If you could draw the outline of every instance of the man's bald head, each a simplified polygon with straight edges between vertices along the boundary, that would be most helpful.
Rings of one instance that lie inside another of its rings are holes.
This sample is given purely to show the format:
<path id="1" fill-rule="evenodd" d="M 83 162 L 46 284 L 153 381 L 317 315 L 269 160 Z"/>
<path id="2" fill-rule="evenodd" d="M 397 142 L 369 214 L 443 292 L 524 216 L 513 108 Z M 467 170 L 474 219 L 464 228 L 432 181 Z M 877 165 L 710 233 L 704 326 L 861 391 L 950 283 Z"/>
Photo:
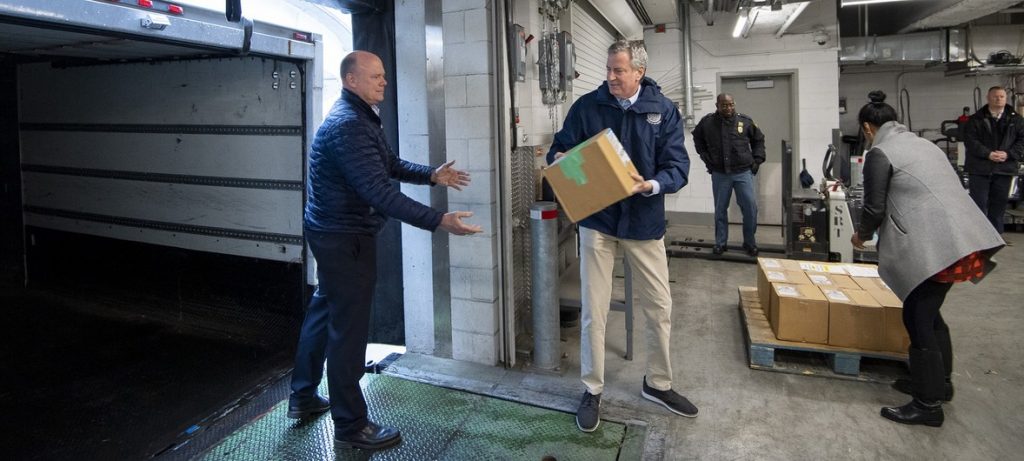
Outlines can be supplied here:
<path id="1" fill-rule="evenodd" d="M 725 93 L 720 93 L 717 97 L 716 107 L 720 115 L 727 118 L 731 118 L 735 113 L 735 104 L 732 95 Z"/>
<path id="2" fill-rule="evenodd" d="M 364 51 L 356 50 L 348 54 L 342 61 L 340 69 L 343 87 L 354 93 L 370 105 L 376 105 L 384 100 L 384 89 L 387 85 L 382 61 L 377 55 Z"/>

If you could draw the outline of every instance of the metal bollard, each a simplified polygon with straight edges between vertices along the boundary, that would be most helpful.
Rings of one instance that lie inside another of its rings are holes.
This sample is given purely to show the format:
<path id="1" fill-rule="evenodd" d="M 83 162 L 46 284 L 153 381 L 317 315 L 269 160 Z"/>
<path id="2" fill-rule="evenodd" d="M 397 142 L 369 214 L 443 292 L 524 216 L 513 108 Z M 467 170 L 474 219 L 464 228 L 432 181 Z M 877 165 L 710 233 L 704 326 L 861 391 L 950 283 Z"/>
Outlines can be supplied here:
<path id="1" fill-rule="evenodd" d="M 530 205 L 531 229 L 531 272 L 532 278 L 531 287 L 534 348 L 533 353 L 533 366 L 542 370 L 554 371 L 559 369 L 561 356 L 559 314 L 559 282 L 557 262 L 558 255 L 557 242 L 558 235 L 557 222 L 558 211 L 557 204 L 553 202 L 541 201 Z"/>

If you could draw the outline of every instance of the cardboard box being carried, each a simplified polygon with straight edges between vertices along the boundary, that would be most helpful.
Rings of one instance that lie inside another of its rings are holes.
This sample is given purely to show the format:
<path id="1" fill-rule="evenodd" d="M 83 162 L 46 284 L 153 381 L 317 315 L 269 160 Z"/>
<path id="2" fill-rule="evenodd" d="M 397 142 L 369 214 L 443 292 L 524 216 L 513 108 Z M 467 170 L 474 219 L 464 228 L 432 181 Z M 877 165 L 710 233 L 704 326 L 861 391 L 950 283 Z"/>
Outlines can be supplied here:
<path id="1" fill-rule="evenodd" d="M 882 350 L 894 352 L 906 353 L 909 349 L 910 339 L 902 320 L 902 302 L 880 278 L 874 277 L 853 277 L 853 280 L 872 296 L 883 309 L 883 322 L 884 334 Z"/>
<path id="2" fill-rule="evenodd" d="M 577 222 L 617 202 L 630 196 L 634 183 L 630 173 L 638 173 L 630 158 L 611 129 L 606 129 L 569 150 L 566 155 L 555 161 L 544 171 L 544 175 L 558 199 L 561 208 L 572 222 Z"/>
<path id="3" fill-rule="evenodd" d="M 868 292 L 858 289 L 848 289 L 824 286 L 819 286 L 829 303 L 829 335 L 828 344 L 835 346 L 869 350 L 884 350 L 884 338 L 885 334 L 883 309 Z"/>
<path id="4" fill-rule="evenodd" d="M 771 323 L 772 329 L 778 339 L 813 343 L 826 344 L 828 340 L 829 330 L 829 309 L 828 302 L 819 288 L 814 285 L 803 285 L 771 283 Z"/>

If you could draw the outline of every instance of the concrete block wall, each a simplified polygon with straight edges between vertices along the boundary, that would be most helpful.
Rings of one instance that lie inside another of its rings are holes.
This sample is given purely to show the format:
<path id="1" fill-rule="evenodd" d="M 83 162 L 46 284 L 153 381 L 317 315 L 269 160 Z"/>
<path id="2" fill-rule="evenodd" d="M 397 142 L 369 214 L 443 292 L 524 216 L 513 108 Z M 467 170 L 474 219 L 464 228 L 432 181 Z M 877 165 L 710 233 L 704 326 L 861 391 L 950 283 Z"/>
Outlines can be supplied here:
<path id="1" fill-rule="evenodd" d="M 831 138 L 831 129 L 839 127 L 838 100 L 839 72 L 835 5 L 822 9 L 822 22 L 832 38 L 825 46 L 816 45 L 809 34 L 787 35 L 778 40 L 772 35 L 761 35 L 742 40 L 731 38 L 732 22 L 722 18 L 713 26 L 707 26 L 702 17 L 691 9 L 690 25 L 692 29 L 694 78 L 693 84 L 703 90 L 697 93 L 718 94 L 718 84 L 722 75 L 756 72 L 794 71 L 793 86 L 797 94 L 797 118 L 794 126 L 796 141 L 794 148 L 795 157 L 808 159 L 808 165 L 820 165 Z M 667 196 L 666 209 L 671 212 L 694 213 L 714 213 L 710 177 L 697 156 L 689 133 L 693 127 L 687 126 L 686 146 L 691 158 L 690 184 L 678 193 Z M 651 62 L 652 78 L 661 73 L 663 87 L 671 86 L 670 80 L 682 78 L 681 72 L 672 74 L 671 68 L 679 62 L 679 49 L 682 39 L 678 24 L 669 24 L 666 33 L 658 34 L 652 29 L 644 31 Z M 695 99 L 695 121 L 715 110 L 713 98 Z"/>
<path id="2" fill-rule="evenodd" d="M 493 49 L 489 2 L 485 0 L 442 0 L 443 19 L 446 151 L 449 160 L 455 160 L 457 166 L 470 172 L 472 179 L 471 185 L 462 191 L 448 190 L 449 210 L 466 210 L 475 213 L 468 221 L 483 226 L 483 232 L 473 236 L 451 238 L 449 247 L 451 287 L 452 354 L 454 359 L 496 366 L 500 358 L 500 322 L 498 298 L 498 231 L 496 182 L 498 165 L 496 153 L 492 151 L 492 139 L 495 135 L 492 125 L 492 115 L 498 107 L 491 94 L 494 76 L 490 71 Z"/>
<path id="3" fill-rule="evenodd" d="M 397 66 L 396 75 L 388 77 L 397 85 L 397 97 L 399 105 L 399 152 L 403 159 L 420 164 L 430 165 L 428 119 L 428 93 L 426 85 L 426 36 L 424 32 L 425 8 L 423 0 L 396 2 L 396 14 L 410 27 L 396 27 L 396 41 L 404 45 L 396 48 L 396 61 L 401 64 Z M 407 351 L 428 354 L 435 353 L 435 308 L 433 266 L 434 258 L 431 233 L 403 223 L 402 236 L 405 330 Z M 427 204 L 431 203 L 430 188 L 420 185 L 401 184 L 402 192 L 414 200 Z"/>

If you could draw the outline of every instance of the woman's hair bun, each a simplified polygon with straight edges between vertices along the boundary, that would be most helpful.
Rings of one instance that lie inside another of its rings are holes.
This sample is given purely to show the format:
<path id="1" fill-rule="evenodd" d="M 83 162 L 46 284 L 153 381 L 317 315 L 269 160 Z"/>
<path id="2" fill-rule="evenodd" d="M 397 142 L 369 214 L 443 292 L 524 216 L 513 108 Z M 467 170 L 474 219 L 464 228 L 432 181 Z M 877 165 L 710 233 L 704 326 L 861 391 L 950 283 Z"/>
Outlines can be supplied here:
<path id="1" fill-rule="evenodd" d="M 886 98 L 886 94 L 883 91 L 877 90 L 870 92 L 868 96 L 870 101 L 877 104 L 884 103 Z"/>

